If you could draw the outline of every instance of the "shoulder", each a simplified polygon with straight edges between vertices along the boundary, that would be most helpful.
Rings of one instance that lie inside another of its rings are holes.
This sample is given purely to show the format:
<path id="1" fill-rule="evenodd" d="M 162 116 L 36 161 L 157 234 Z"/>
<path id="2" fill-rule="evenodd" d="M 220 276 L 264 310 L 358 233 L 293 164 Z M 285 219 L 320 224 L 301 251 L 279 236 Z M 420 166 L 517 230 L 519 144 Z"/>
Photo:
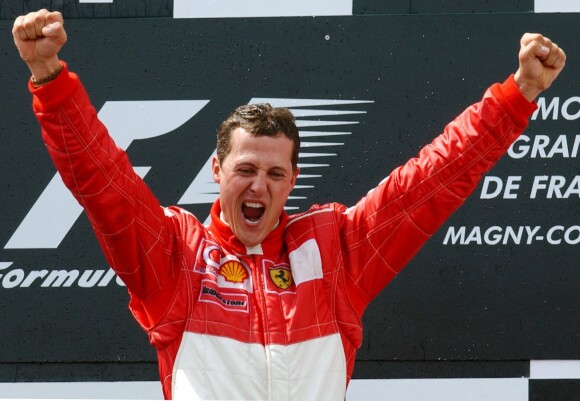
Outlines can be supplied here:
<path id="1" fill-rule="evenodd" d="M 288 221 L 288 226 L 296 222 L 307 219 L 323 219 L 327 218 L 332 215 L 343 214 L 347 210 L 346 206 L 339 203 L 333 202 L 334 203 L 319 204 L 315 204 L 311 206 L 308 210 L 300 213 L 289 216 Z"/>

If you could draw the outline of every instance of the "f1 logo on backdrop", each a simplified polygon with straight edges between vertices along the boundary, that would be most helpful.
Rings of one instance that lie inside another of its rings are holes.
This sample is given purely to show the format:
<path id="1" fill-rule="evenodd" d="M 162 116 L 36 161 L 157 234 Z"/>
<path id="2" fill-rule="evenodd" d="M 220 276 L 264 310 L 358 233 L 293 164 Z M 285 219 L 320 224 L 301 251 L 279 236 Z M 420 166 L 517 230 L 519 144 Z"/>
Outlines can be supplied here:
<path id="1" fill-rule="evenodd" d="M 209 100 L 168 100 L 164 101 L 107 101 L 98 114 L 119 147 L 126 149 L 135 140 L 152 138 L 168 134 L 187 122 L 208 104 Z M 59 246 L 81 214 L 83 210 L 64 185 L 59 175 L 55 174 L 3 249 L 55 249 Z M 327 164 L 302 162 L 310 158 L 315 158 L 336 156 L 336 153 L 307 152 L 313 148 L 344 145 L 339 139 L 343 135 L 350 135 L 351 132 L 333 130 L 332 127 L 358 124 L 358 121 L 334 121 L 331 116 L 363 114 L 367 112 L 359 110 L 346 110 L 331 107 L 373 102 L 366 100 L 353 101 L 345 100 L 259 98 L 253 98 L 249 103 L 269 103 L 276 107 L 288 107 L 293 113 L 300 131 L 302 145 L 299 157 L 301 171 L 306 172 L 308 168 L 330 166 Z M 211 174 L 211 160 L 215 152 L 208 149 L 209 156 L 207 161 L 177 202 L 178 205 L 197 204 L 211 204 L 218 198 L 219 187 L 213 180 Z M 320 178 L 322 175 L 300 174 L 295 190 L 315 187 L 311 185 L 301 185 L 303 179 Z M 149 172 L 150 166 L 134 166 L 135 171 L 143 178 Z M 291 195 L 286 209 L 298 209 L 290 204 L 292 200 L 305 198 Z M 304 117 L 318 117 L 318 120 L 300 119 Z M 321 127 L 325 127 L 326 131 L 313 131 Z M 321 141 L 310 139 L 322 137 L 327 139 Z M 332 106 L 323 110 L 321 106 Z M 198 216 L 202 221 L 205 216 Z"/>

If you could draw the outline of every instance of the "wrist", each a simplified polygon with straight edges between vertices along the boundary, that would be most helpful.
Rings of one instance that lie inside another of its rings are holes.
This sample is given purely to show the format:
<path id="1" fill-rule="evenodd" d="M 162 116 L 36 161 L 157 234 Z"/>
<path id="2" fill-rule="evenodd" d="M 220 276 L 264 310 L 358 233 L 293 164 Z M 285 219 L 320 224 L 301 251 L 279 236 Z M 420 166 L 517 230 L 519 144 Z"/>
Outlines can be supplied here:
<path id="1" fill-rule="evenodd" d="M 533 102 L 539 96 L 542 91 L 536 86 L 530 83 L 525 79 L 521 77 L 520 69 L 514 75 L 514 79 L 517 86 L 521 93 L 528 101 Z"/>
<path id="2" fill-rule="evenodd" d="M 62 69 L 62 64 L 58 58 L 55 57 L 51 59 L 41 63 L 29 64 L 29 69 L 32 75 L 31 79 L 34 85 L 39 85 L 45 84 L 56 78 Z"/>

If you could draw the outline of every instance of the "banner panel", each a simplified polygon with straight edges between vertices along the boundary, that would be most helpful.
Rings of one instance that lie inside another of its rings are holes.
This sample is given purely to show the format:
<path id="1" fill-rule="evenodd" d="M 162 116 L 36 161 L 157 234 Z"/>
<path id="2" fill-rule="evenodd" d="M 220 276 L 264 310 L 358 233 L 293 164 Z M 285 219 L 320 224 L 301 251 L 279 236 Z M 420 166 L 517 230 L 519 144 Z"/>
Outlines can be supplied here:
<path id="1" fill-rule="evenodd" d="M 79 20 L 66 21 L 70 40 L 61 54 L 84 81 L 99 114 L 163 204 L 178 204 L 204 220 L 217 193 L 206 166 L 214 151 L 216 127 L 239 104 L 262 101 L 288 106 L 296 113 L 304 144 L 300 161 L 303 174 L 288 204 L 291 212 L 305 210 L 310 204 L 337 201 L 351 206 L 396 167 L 414 155 L 466 106 L 478 100 L 491 83 L 503 80 L 516 69 L 520 35 L 526 31 L 545 32 L 571 55 L 580 53 L 576 15 L 479 15 L 292 18 Z M 580 101 L 580 66 L 571 61 L 559 80 L 538 101 L 539 108 L 527 130 L 462 207 L 438 232 L 396 280 L 373 302 L 366 312 L 364 342 L 357 358 L 370 361 L 502 361 L 579 359 L 579 220 L 580 179 L 578 173 Z M 127 310 L 128 295 L 103 258 L 85 215 L 67 202 L 41 140 L 26 87 L 27 72 L 10 40 L 1 42 L 5 78 L 0 83 L 4 99 L 0 111 L 1 155 L 0 186 L 0 336 L 6 340 L 0 353 L 0 363 L 155 362 L 153 350 Z M 8 36 L 13 22 L 2 21 L 1 28 Z"/>

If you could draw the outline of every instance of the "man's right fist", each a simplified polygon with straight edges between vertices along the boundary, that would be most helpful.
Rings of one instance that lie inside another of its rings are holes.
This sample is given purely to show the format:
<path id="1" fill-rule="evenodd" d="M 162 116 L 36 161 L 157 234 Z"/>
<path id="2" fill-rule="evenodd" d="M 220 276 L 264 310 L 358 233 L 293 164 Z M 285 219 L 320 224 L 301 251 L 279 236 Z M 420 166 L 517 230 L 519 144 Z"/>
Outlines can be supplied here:
<path id="1" fill-rule="evenodd" d="M 34 77 L 39 80 L 51 75 L 52 73 L 60 68 L 58 53 L 67 40 L 67 36 L 63 25 L 64 21 L 61 12 L 50 12 L 44 9 L 19 17 L 15 20 L 12 32 L 15 44 L 20 54 L 21 58 L 25 61 Z"/>

